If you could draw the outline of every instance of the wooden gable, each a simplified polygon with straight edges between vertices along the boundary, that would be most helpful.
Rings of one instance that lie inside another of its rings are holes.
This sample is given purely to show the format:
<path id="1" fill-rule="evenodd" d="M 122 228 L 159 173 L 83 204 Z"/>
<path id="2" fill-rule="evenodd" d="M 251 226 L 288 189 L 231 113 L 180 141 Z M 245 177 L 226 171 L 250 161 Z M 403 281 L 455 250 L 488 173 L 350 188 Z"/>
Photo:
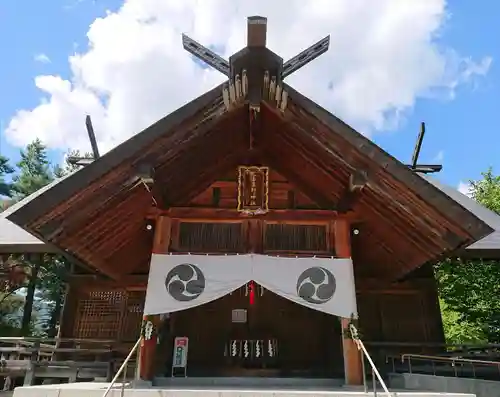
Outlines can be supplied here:
<path id="1" fill-rule="evenodd" d="M 272 101 L 264 100 L 257 118 L 247 102 L 243 102 L 227 110 L 223 102 L 221 85 L 160 121 L 42 194 L 8 217 L 36 236 L 59 247 L 69 254 L 114 278 L 139 271 L 147 271 L 152 245 L 152 211 L 166 211 L 187 206 L 224 209 L 234 205 L 233 181 L 224 180 L 242 164 L 265 165 L 271 168 L 274 178 L 269 206 L 274 212 L 285 208 L 297 211 L 297 217 L 334 219 L 336 215 L 349 216 L 356 220 L 359 234 L 354 237 L 355 259 L 371 273 L 397 278 L 428 261 L 468 245 L 492 231 L 486 224 L 361 135 L 287 85 L 283 85 L 288 94 L 288 105 L 285 111 L 277 110 Z M 352 177 L 358 173 L 365 175 L 366 179 L 361 192 L 351 197 Z M 153 184 L 146 185 L 140 175 L 145 168 L 151 169 Z M 301 215 L 296 208 L 303 207 L 327 212 Z M 275 212 L 260 217 L 261 221 L 281 215 Z M 241 221 L 244 215 L 232 213 Z"/>

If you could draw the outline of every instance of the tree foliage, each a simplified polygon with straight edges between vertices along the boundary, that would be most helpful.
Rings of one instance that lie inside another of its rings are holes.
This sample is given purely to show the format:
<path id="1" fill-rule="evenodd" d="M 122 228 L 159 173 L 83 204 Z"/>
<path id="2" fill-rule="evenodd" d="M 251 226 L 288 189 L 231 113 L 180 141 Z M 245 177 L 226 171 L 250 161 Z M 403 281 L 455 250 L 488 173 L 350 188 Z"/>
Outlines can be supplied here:
<path id="1" fill-rule="evenodd" d="M 13 177 L 13 181 L 11 188 L 16 199 L 21 199 L 35 192 L 45 186 L 53 180 L 54 176 L 51 170 L 47 154 L 46 148 L 38 138 L 31 143 L 20 153 L 22 159 L 17 163 L 18 173 Z"/>
<path id="2" fill-rule="evenodd" d="M 14 168 L 9 164 L 9 159 L 4 156 L 0 155 L 0 196 L 10 197 L 12 193 L 11 186 L 10 182 L 6 182 L 6 177 L 14 172 Z M 0 212 L 3 207 L 4 206 L 0 206 Z"/>
<path id="3" fill-rule="evenodd" d="M 476 181 L 470 181 L 471 185 L 471 193 L 473 198 L 492 211 L 500 215 L 500 175 L 494 175 L 491 168 L 482 174 L 483 178 Z"/>
<path id="4" fill-rule="evenodd" d="M 436 265 L 436 272 L 442 304 L 442 315 L 447 341 L 451 343 L 459 343 L 470 342 L 479 343 L 483 342 L 500 343 L 500 260 L 489 260 L 458 258 L 449 258 Z M 495 176 L 490 168 L 488 171 L 482 174 L 482 179 L 475 181 L 471 181 L 471 194 L 474 199 L 494 212 L 500 214 L 500 176 Z"/>
<path id="5" fill-rule="evenodd" d="M 12 335 L 17 334 L 28 335 L 43 334 L 51 336 L 55 336 L 58 321 L 62 308 L 68 264 L 64 257 L 49 255 L 27 255 L 15 258 L 16 262 L 21 265 L 28 276 L 25 284 L 17 285 L 14 289 L 0 293 L 0 335 Z M 76 171 L 79 167 L 66 161 L 61 165 L 52 166 L 48 158 L 47 150 L 41 141 L 37 139 L 20 152 L 20 159 L 15 168 L 11 167 L 7 158 L 0 156 L 0 196 L 12 197 L 14 201 L 19 201 L 42 188 L 55 179 L 63 177 L 69 173 Z M 65 158 L 72 157 L 92 157 L 90 153 L 81 154 L 75 150 L 69 150 Z M 12 180 L 7 183 L 6 178 L 8 174 L 13 174 Z"/>
<path id="6" fill-rule="evenodd" d="M 487 338 L 481 327 L 476 323 L 465 320 L 461 317 L 460 313 L 452 309 L 440 298 L 440 304 L 442 315 L 443 326 L 448 343 L 459 344 L 476 344 L 485 342 Z"/>

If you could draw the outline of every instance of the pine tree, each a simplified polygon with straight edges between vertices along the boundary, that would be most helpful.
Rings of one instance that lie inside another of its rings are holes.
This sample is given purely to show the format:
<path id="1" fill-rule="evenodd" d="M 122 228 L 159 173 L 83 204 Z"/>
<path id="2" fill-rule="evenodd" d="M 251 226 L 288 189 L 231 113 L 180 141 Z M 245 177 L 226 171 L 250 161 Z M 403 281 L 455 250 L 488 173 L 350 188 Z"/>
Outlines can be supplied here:
<path id="1" fill-rule="evenodd" d="M 21 160 L 16 164 L 18 169 L 18 174 L 14 176 L 12 185 L 13 197 L 18 200 L 20 200 L 34 193 L 52 181 L 53 177 L 50 166 L 45 145 L 37 138 L 23 150 L 21 150 Z M 41 279 L 41 268 L 44 264 L 42 257 L 37 257 L 35 261 L 24 261 L 24 265 L 29 276 L 21 326 L 21 333 L 24 335 L 29 335 L 36 289 Z M 50 277 L 50 272 L 46 275 Z"/>
<path id="2" fill-rule="evenodd" d="M 29 335 L 33 330 L 33 316 L 37 321 L 37 332 L 43 331 L 50 336 L 55 336 L 60 315 L 62 309 L 67 270 L 69 266 L 65 258 L 58 256 L 41 255 L 43 256 L 33 256 L 34 260 L 29 260 L 26 256 L 22 262 L 29 277 L 27 281 L 27 292 L 22 313 L 21 330 L 22 335 Z M 67 161 L 68 157 L 80 157 L 91 158 L 92 154 L 86 153 L 82 156 L 78 150 L 69 150 L 66 156 L 66 160 L 63 165 L 52 167 L 48 158 L 47 149 L 38 138 L 21 151 L 21 159 L 17 164 L 18 171 L 12 180 L 9 190 L 15 200 L 20 200 L 32 194 L 57 178 L 63 177 L 79 168 Z"/>
<path id="3" fill-rule="evenodd" d="M 6 176 L 14 172 L 14 168 L 9 165 L 9 160 L 7 157 L 0 155 L 0 196 L 11 197 L 12 192 L 11 189 L 11 183 L 7 182 L 5 179 Z"/>
<path id="4" fill-rule="evenodd" d="M 61 313 L 64 302 L 66 276 L 68 272 L 70 265 L 64 257 L 53 257 L 50 263 L 50 277 L 43 277 L 41 280 L 41 286 L 42 292 L 41 296 L 50 312 L 44 327 L 45 331 L 50 338 L 56 336 L 57 330 L 57 326 Z M 88 152 L 82 155 L 79 150 L 73 150 L 69 149 L 65 156 L 65 160 L 63 164 L 54 166 L 53 171 L 54 178 L 61 178 L 81 168 L 81 166 L 72 164 L 67 160 L 72 157 L 81 158 L 93 158 L 92 154 Z"/>
<path id="5" fill-rule="evenodd" d="M 19 199 L 26 197 L 35 192 L 49 183 L 53 180 L 53 175 L 50 169 L 50 163 L 47 158 L 47 151 L 45 145 L 38 139 L 29 144 L 28 145 L 25 150 L 21 150 L 21 160 L 16 164 L 18 168 L 18 174 L 13 178 L 12 189 L 16 198 Z"/>
<path id="6" fill-rule="evenodd" d="M 14 336 L 19 328 L 18 317 L 16 314 L 18 313 L 22 303 L 19 297 L 13 295 L 11 291 L 7 288 L 8 284 L 6 280 L 2 279 L 0 282 L 0 335 L 5 336 Z M 4 200 L 3 197 L 10 198 L 12 194 L 11 187 L 11 183 L 6 181 L 6 177 L 14 172 L 14 168 L 9 164 L 9 160 L 7 157 L 0 155 L 0 213 L 8 206 L 8 200 Z M 4 271 L 6 268 L 4 262 L 0 261 L 0 266 Z"/>

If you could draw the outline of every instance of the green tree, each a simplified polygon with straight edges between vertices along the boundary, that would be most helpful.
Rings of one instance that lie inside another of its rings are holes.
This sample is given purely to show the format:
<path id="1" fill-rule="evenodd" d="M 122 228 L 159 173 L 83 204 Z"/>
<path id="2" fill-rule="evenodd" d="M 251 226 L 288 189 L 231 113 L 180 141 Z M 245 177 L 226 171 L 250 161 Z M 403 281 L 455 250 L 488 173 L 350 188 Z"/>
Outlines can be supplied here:
<path id="1" fill-rule="evenodd" d="M 53 180 L 53 175 L 47 155 L 47 150 L 44 144 L 38 138 L 31 143 L 20 153 L 21 157 L 20 161 L 16 164 L 19 172 L 13 177 L 13 181 L 11 186 L 14 198 L 20 200 L 34 193 L 49 183 Z M 21 326 L 21 331 L 23 335 L 29 334 L 32 321 L 33 308 L 35 297 L 35 293 L 40 280 L 40 272 L 41 268 L 44 264 L 41 256 L 35 256 L 28 259 L 26 256 L 22 261 L 28 275 L 26 295 Z"/>
<path id="2" fill-rule="evenodd" d="M 477 344 L 485 342 L 487 339 L 480 325 L 467 321 L 462 318 L 460 313 L 449 308 L 449 306 L 440 298 L 440 305 L 441 309 L 443 326 L 447 343 L 454 344 L 467 344 L 465 343 Z"/>
<path id="3" fill-rule="evenodd" d="M 461 342 L 465 340 L 477 343 L 481 342 L 500 343 L 500 260 L 487 260 L 459 258 L 449 258 L 436 265 L 436 276 L 442 301 L 442 314 L 447 340 L 451 342 Z M 495 176 L 491 168 L 488 171 L 482 174 L 482 179 L 475 181 L 471 181 L 471 196 L 480 203 L 500 215 L 500 176 Z M 469 336 L 463 335 L 468 330 Z"/>
<path id="4" fill-rule="evenodd" d="M 45 307 L 44 308 L 49 314 L 43 323 L 42 327 L 48 336 L 55 336 L 57 331 L 57 327 L 63 305 L 66 286 L 66 279 L 70 266 L 66 259 L 60 256 L 52 257 L 47 269 L 45 269 L 47 276 L 41 278 L 41 299 Z M 69 149 L 65 156 L 65 160 L 63 164 L 54 166 L 53 173 L 56 178 L 62 178 L 76 171 L 82 167 L 69 162 L 69 158 L 93 158 L 92 153 L 87 152 L 83 154 L 78 150 L 73 150 Z"/>
<path id="5" fill-rule="evenodd" d="M 500 215 L 500 175 L 494 175 L 491 167 L 486 173 L 482 173 L 483 178 L 476 181 L 470 181 L 471 187 L 471 193 L 473 198 L 480 203 L 492 211 Z"/>
<path id="6" fill-rule="evenodd" d="M 14 172 L 14 168 L 9 165 L 9 160 L 7 157 L 0 155 L 0 196 L 11 197 L 12 192 L 11 189 L 11 184 L 5 180 L 6 176 Z M 0 210 L 1 211 L 2 206 Z"/>
<path id="7" fill-rule="evenodd" d="M 21 199 L 28 196 L 48 184 L 53 180 L 53 174 L 50 167 L 50 163 L 47 157 L 47 150 L 44 144 L 38 139 L 27 145 L 26 149 L 20 151 L 21 159 L 17 164 L 18 173 L 13 177 L 12 190 L 16 199 Z"/>
<path id="8" fill-rule="evenodd" d="M 9 291 L 0 293 L 0 336 L 16 336 L 18 335 L 21 324 L 20 325 L 21 312 L 23 305 L 23 299 L 20 295 L 13 294 Z"/>
<path id="9" fill-rule="evenodd" d="M 69 265 L 63 257 L 51 255 L 26 255 L 15 259 L 23 266 L 28 277 L 25 284 L 8 291 L 0 296 L 0 301 L 3 317 L 9 319 L 8 324 L 4 321 L 0 326 L 0 333 L 2 324 L 12 333 L 17 326 L 21 328 L 20 333 L 24 335 L 45 333 L 50 336 L 56 336 L 58 322 L 62 309 L 66 278 Z M 60 178 L 80 168 L 66 161 L 71 157 L 79 157 L 92 158 L 90 153 L 81 154 L 76 150 L 68 150 L 64 164 L 52 167 L 48 159 L 46 148 L 41 141 L 37 139 L 21 151 L 21 159 L 17 164 L 18 171 L 14 177 L 8 191 L 13 193 L 15 200 L 20 200 L 30 195 L 54 180 L 54 178 Z M 26 295 L 23 308 L 18 305 L 20 297 L 16 292 L 22 288 L 26 288 Z M 13 168 L 8 166 L 8 162 L 2 160 L 4 174 L 12 172 Z M 14 321 L 15 317 L 19 321 Z"/>
<path id="10" fill-rule="evenodd" d="M 66 279 L 70 265 L 64 257 L 51 255 L 52 256 L 45 255 L 42 259 L 38 271 L 38 277 L 34 299 L 34 305 L 38 306 L 35 312 L 38 314 L 36 330 L 45 334 L 51 337 L 55 337 L 57 333 L 57 328 L 63 306 L 66 287 Z M 52 175 L 56 178 L 61 178 L 77 170 L 82 167 L 70 163 L 68 160 L 72 157 L 85 158 L 93 158 L 90 153 L 81 154 L 79 150 L 68 150 L 65 156 L 65 160 L 62 165 L 57 164 L 52 169 Z"/>

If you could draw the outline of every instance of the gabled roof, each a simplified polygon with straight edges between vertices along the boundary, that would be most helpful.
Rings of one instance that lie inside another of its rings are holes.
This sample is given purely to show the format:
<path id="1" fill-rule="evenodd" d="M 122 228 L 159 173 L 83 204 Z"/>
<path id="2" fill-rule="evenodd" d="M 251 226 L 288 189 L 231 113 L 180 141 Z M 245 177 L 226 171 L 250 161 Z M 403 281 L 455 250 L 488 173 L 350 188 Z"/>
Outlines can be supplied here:
<path id="1" fill-rule="evenodd" d="M 153 195 L 160 206 L 181 206 L 210 186 L 218 178 L 244 161 L 258 161 L 267 164 L 292 181 L 295 185 L 324 209 L 334 209 L 349 183 L 349 175 L 356 170 L 369 170 L 369 181 L 353 211 L 363 213 L 367 220 L 358 239 L 371 258 L 363 257 L 362 261 L 372 265 L 377 261 L 389 277 L 398 277 L 418 266 L 446 252 L 454 252 L 491 233 L 492 229 L 487 223 L 435 186 L 414 173 L 371 141 L 289 86 L 283 83 L 283 89 L 288 92 L 288 105 L 283 113 L 270 101 L 262 101 L 258 122 L 251 123 L 253 115 L 248 103 L 243 102 L 227 110 L 224 105 L 221 85 L 189 103 L 115 148 L 77 173 L 54 185 L 8 215 L 9 219 L 36 236 L 52 243 L 68 253 L 113 277 L 120 277 L 119 273 L 135 271 L 150 259 L 152 235 L 146 228 L 146 217 L 152 205 L 152 194 L 136 181 L 138 166 L 147 163 L 154 168 L 155 179 Z"/>
<path id="2" fill-rule="evenodd" d="M 499 255 L 500 259 L 500 216 L 482 205 L 475 200 L 454 188 L 442 183 L 432 177 L 421 175 L 424 179 L 431 183 L 442 191 L 455 201 L 461 205 L 491 227 L 494 231 L 485 237 L 467 247 L 466 250 L 471 255 L 476 254 L 480 256 L 484 255 L 488 256 L 493 255 Z M 489 254 L 485 251 L 494 251 Z"/>

